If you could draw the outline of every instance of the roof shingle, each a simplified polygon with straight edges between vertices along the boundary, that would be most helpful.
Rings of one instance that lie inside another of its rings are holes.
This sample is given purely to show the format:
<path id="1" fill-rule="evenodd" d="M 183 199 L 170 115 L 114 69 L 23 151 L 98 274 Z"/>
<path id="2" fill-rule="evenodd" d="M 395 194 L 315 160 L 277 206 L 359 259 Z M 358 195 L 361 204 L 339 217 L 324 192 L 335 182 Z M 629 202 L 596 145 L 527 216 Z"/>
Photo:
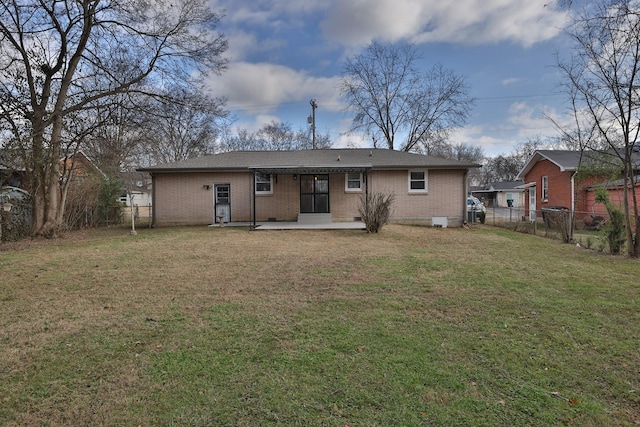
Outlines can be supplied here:
<path id="1" fill-rule="evenodd" d="M 138 169 L 139 171 L 158 172 L 202 171 L 223 170 L 246 170 L 252 168 L 312 168 L 317 167 L 341 169 L 351 166 L 375 169 L 430 168 L 455 169 L 464 169 L 481 167 L 476 164 L 412 153 L 382 149 L 321 149 L 319 150 L 273 151 L 236 151 L 205 156 L 172 163 L 157 165 Z"/>

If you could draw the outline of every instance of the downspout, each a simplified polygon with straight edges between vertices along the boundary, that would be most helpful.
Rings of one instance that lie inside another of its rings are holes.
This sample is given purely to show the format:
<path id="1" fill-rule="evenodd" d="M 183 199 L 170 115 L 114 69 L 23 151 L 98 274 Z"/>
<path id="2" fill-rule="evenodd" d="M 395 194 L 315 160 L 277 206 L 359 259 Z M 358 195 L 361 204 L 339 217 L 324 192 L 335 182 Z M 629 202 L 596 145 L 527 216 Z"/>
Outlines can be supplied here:
<path id="1" fill-rule="evenodd" d="M 462 199 L 463 203 L 462 214 L 462 225 L 468 224 L 467 223 L 467 211 L 466 213 L 467 205 L 466 201 L 467 199 L 467 187 L 468 181 L 469 169 L 466 169 L 464 174 L 463 177 L 463 195 Z"/>
<path id="2" fill-rule="evenodd" d="M 156 198 L 156 175 L 152 173 L 151 172 L 152 184 L 152 218 L 151 227 L 154 228 L 156 227 L 156 216 L 157 218 L 156 211 L 156 205 L 157 207 Z"/>
<path id="3" fill-rule="evenodd" d="M 572 174 L 570 182 L 571 182 L 571 210 L 569 220 L 569 230 L 570 234 L 569 237 L 571 241 L 573 238 L 573 220 L 575 213 L 576 206 L 575 205 L 575 178 L 578 173 L 578 171 L 577 171 Z"/>
<path id="4" fill-rule="evenodd" d="M 252 227 L 250 227 L 250 231 L 255 231 L 256 227 L 256 195 L 255 190 L 256 172 L 254 169 L 252 172 L 252 199 L 253 199 L 251 215 L 252 215 Z"/>

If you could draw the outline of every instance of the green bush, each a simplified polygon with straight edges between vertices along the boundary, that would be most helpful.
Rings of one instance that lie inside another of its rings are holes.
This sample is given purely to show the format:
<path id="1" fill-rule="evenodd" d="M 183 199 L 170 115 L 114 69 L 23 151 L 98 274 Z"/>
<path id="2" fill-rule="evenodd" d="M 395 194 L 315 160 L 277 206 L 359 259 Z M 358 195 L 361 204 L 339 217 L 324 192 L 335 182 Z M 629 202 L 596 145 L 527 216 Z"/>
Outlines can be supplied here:
<path id="1" fill-rule="evenodd" d="M 598 203 L 603 203 L 605 206 L 609 215 L 609 221 L 602 229 L 608 241 L 610 253 L 615 254 L 619 254 L 626 240 L 625 233 L 625 218 L 624 214 L 610 199 L 608 193 L 605 188 L 599 187 L 596 191 L 596 197 L 595 201 Z"/>

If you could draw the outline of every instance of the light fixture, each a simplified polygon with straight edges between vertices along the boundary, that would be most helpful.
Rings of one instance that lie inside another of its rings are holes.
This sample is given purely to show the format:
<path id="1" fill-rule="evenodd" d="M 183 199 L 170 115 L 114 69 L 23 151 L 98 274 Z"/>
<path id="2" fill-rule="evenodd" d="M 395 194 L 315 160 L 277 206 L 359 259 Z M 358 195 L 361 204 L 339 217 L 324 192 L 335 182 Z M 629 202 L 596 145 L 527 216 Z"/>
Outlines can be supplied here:
<path id="1" fill-rule="evenodd" d="M 295 174 L 294 173 L 293 178 L 294 181 L 297 180 L 297 174 Z"/>
<path id="2" fill-rule="evenodd" d="M 211 185 L 204 184 L 203 187 L 203 189 L 208 190 L 210 190 L 211 186 Z"/>

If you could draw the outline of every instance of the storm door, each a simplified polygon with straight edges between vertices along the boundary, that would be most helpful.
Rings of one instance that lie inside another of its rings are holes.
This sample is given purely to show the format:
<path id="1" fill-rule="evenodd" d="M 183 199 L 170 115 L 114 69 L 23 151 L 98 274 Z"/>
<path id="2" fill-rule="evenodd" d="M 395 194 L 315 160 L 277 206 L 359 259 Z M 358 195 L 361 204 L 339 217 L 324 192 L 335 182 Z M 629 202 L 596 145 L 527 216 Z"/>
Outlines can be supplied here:
<path id="1" fill-rule="evenodd" d="M 225 223 L 230 222 L 230 184 L 217 184 L 214 186 L 215 204 L 215 222 L 219 224 L 221 216 L 223 218 Z"/>
<path id="2" fill-rule="evenodd" d="M 536 201 L 536 187 L 530 187 L 529 190 L 529 217 L 530 221 L 535 221 L 536 219 L 536 208 L 537 210 Z"/>
<path id="3" fill-rule="evenodd" d="M 325 174 L 316 174 L 314 175 L 300 175 L 300 213 L 329 213 L 329 175 Z"/>

